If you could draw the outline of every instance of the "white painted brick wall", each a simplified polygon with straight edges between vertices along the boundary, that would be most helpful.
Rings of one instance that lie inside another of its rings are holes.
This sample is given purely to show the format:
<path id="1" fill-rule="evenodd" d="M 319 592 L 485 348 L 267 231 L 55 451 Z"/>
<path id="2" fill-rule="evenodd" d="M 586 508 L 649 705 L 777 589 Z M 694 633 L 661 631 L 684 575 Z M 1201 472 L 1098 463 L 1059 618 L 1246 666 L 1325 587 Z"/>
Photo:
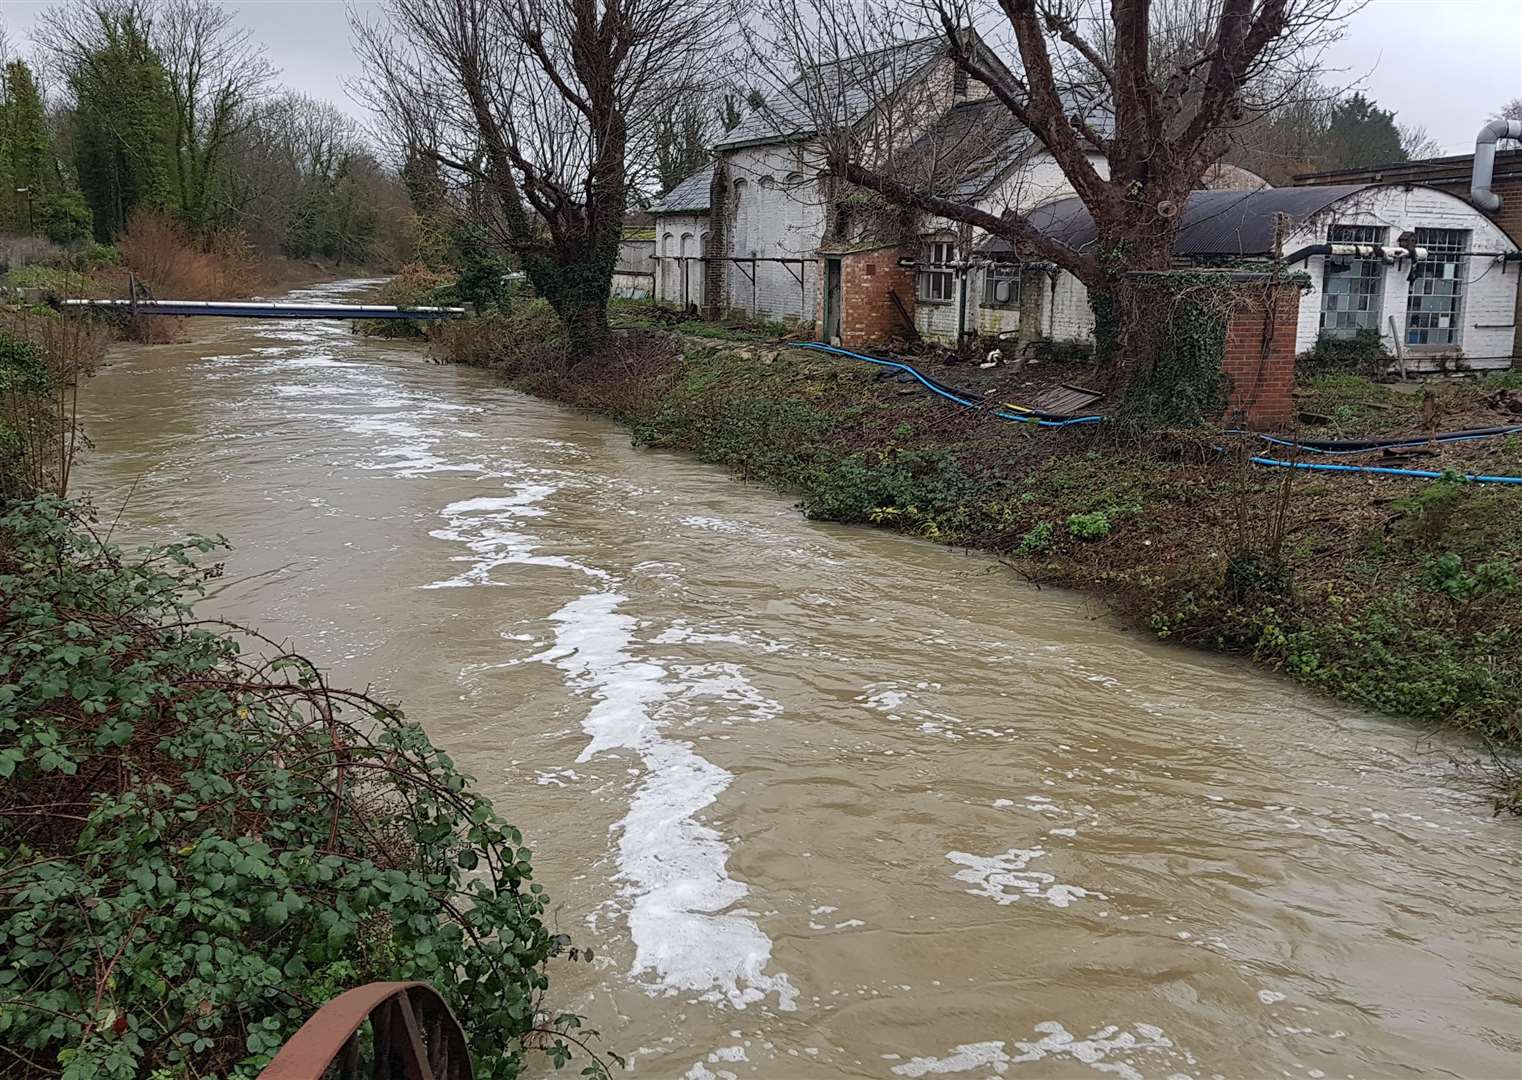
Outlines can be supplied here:
<path id="1" fill-rule="evenodd" d="M 707 214 L 670 214 L 656 216 L 656 245 L 657 262 L 655 294 L 660 302 L 675 306 L 682 305 L 684 296 L 682 275 L 683 265 L 677 260 L 683 253 L 683 237 L 687 238 L 687 254 L 695 256 L 703 250 L 703 239 L 709 231 Z M 697 261 L 686 263 L 688 302 L 701 305 L 703 296 L 703 279 L 702 264 Z"/>
<path id="2" fill-rule="evenodd" d="M 1353 196 L 1304 224 L 1285 239 L 1285 252 L 1327 241 L 1331 225 L 1374 225 L 1387 229 L 1387 243 L 1394 245 L 1402 233 L 1421 227 L 1470 230 L 1469 250 L 1481 254 L 1517 250 L 1504 233 L 1463 199 L 1433 189 L 1389 187 Z M 1509 368 L 1518 288 L 1522 266 L 1497 264 L 1492 258 L 1471 257 L 1462 261 L 1465 279 L 1459 313 L 1460 325 L 1458 346 L 1474 368 Z M 1382 282 L 1379 328 L 1386 347 L 1395 349 L 1390 323 L 1392 316 L 1411 365 L 1422 368 L 1421 354 L 1439 354 L 1449 350 L 1437 346 L 1404 346 L 1404 340 L 1410 261 L 1387 267 Z M 1325 258 L 1316 255 L 1303 267 L 1310 275 L 1313 289 L 1302 296 L 1296 339 L 1297 352 L 1312 348 L 1319 333 Z"/>
<path id="3" fill-rule="evenodd" d="M 810 163 L 804 150 L 774 145 L 738 149 L 725 154 L 732 182 L 743 181 L 738 199 L 732 199 L 735 217 L 731 258 L 798 258 L 808 260 L 804 265 L 756 263 L 754 286 L 750 276 L 751 266 L 729 265 L 726 270 L 730 306 L 757 316 L 785 322 L 814 320 L 816 301 L 816 253 L 823 232 L 824 210 L 814 178 L 818 163 Z"/>

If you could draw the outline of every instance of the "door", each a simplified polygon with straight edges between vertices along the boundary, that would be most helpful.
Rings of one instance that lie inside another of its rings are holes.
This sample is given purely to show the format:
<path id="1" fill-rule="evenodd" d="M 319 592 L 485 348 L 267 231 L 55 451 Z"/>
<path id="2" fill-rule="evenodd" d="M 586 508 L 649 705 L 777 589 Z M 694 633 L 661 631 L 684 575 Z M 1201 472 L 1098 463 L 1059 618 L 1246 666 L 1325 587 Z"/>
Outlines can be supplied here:
<path id="1" fill-rule="evenodd" d="M 824 335 L 827 342 L 838 345 L 841 337 L 841 259 L 828 257 L 825 261 L 826 272 L 824 311 Z"/>

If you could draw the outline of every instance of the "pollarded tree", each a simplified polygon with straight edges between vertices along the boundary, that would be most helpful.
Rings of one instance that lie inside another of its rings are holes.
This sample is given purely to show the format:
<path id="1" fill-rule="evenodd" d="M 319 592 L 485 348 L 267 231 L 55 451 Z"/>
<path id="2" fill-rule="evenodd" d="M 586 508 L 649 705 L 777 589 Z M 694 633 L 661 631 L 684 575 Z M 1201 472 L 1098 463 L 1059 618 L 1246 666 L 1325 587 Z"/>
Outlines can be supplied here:
<path id="1" fill-rule="evenodd" d="M 1181 209 L 1208 169 L 1229 148 L 1234 129 L 1277 105 L 1314 66 L 1316 49 L 1333 39 L 1353 2 L 1341 0 L 1000 0 L 994 10 L 963 0 L 905 0 L 897 7 L 851 0 L 769 0 L 759 55 L 793 89 L 794 126 L 810 126 L 825 164 L 834 175 L 883 197 L 898 207 L 981 229 L 1071 272 L 1088 286 L 1098 314 L 1127 290 L 1126 273 L 1169 267 Z M 838 103 L 872 91 L 873 68 L 854 59 L 927 25 L 940 37 L 962 79 L 978 86 L 1055 161 L 1095 222 L 1097 242 L 1078 251 L 1045 235 L 1016 207 L 995 211 L 958 195 L 956 182 L 940 187 L 910 180 L 901 168 L 904 148 L 920 153 L 900 103 L 888 103 L 863 121 Z M 1097 107 L 1076 109 L 1076 99 Z"/>
<path id="2" fill-rule="evenodd" d="M 475 187 L 486 194 L 474 218 L 486 235 L 517 260 L 538 292 L 551 304 L 566 328 L 576 354 L 596 355 L 608 335 L 607 306 L 630 187 L 630 161 L 648 161 L 656 122 L 667 103 L 699 89 L 708 77 L 701 64 L 721 34 L 718 0 L 385 0 L 383 21 L 355 24 L 358 47 L 368 72 L 361 85 L 400 161 L 409 153 L 425 153 L 445 167 L 455 184 Z"/>

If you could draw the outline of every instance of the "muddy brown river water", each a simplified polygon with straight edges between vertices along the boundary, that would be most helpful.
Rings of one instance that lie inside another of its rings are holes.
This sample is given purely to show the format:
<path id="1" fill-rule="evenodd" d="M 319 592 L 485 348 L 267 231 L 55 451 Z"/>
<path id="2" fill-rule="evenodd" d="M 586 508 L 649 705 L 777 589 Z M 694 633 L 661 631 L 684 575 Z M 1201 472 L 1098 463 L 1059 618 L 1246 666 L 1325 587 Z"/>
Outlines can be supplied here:
<path id="1" fill-rule="evenodd" d="M 203 321 L 185 345 L 121 347 L 84 393 L 85 422 L 96 443 L 76 478 L 128 544 L 200 531 L 231 538 L 226 577 L 202 607 L 290 640 L 342 680 L 396 695 L 529 837 L 560 928 L 597 950 L 595 963 L 555 967 L 554 1003 L 585 1015 L 640 1076 L 689 1078 L 988 1077 L 1519 1077 L 1522 1066 L 1522 825 L 1488 818 L 1482 800 L 1449 780 L 1449 744 L 1310 695 L 1242 664 L 1176 649 L 1118 629 L 1082 596 L 1030 587 L 988 560 L 891 534 L 804 521 L 787 498 L 685 458 L 635 449 L 615 425 L 510 391 L 485 372 L 432 365 L 418 349 L 354 337 L 342 323 Z M 308 298 L 353 295 L 353 283 L 307 291 Z"/>

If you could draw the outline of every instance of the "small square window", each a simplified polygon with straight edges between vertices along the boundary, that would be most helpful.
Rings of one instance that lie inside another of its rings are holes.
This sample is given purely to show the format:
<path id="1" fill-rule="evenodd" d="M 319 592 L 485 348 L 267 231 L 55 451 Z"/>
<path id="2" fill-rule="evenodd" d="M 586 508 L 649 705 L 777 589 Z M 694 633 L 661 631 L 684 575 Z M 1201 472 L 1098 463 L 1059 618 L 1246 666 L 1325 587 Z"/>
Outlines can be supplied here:
<path id="1" fill-rule="evenodd" d="M 1021 268 L 1019 264 L 996 264 L 985 267 L 983 274 L 983 294 L 982 305 L 992 307 L 1017 307 L 1020 301 L 1021 279 Z"/>
<path id="2" fill-rule="evenodd" d="M 955 290 L 954 275 L 954 266 L 957 261 L 957 250 L 954 241 L 936 239 L 926 241 L 922 246 L 920 262 L 921 270 L 918 276 L 918 299 L 931 302 L 949 302 L 954 299 Z"/>

